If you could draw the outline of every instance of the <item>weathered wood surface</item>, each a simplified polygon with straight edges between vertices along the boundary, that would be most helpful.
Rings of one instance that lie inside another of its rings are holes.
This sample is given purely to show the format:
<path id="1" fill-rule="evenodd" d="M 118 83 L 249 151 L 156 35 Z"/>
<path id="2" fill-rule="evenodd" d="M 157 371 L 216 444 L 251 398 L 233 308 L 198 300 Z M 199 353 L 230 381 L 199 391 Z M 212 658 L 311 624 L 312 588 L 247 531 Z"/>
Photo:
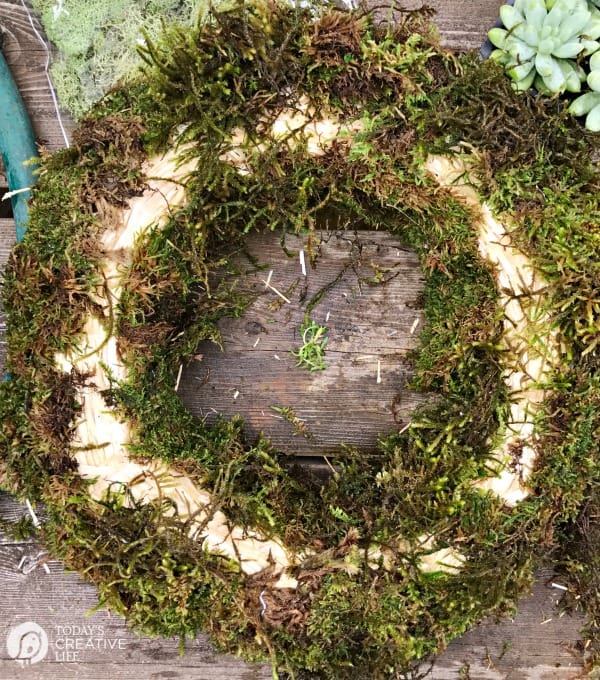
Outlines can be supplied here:
<path id="1" fill-rule="evenodd" d="M 215 410 L 225 414 L 243 413 L 249 437 L 266 430 L 277 446 L 293 453 L 308 454 L 336 449 L 342 441 L 368 448 L 374 445 L 377 432 L 388 430 L 408 415 L 414 396 L 402 391 L 409 372 L 404 356 L 417 337 L 409 332 L 420 313 L 416 302 L 421 279 L 413 257 L 384 234 L 341 234 L 325 245 L 316 269 L 310 269 L 304 281 L 297 260 L 277 254 L 274 240 L 256 239 L 250 246 L 270 268 L 251 275 L 249 282 L 260 295 L 243 319 L 223 323 L 225 353 L 208 344 L 198 350 L 205 356 L 185 369 L 179 393 L 191 409 L 210 418 Z M 96 603 L 94 589 L 76 575 L 64 573 L 60 563 L 47 557 L 48 574 L 41 566 L 26 574 L 28 561 L 19 569 L 23 557 L 35 558 L 40 551 L 33 543 L 15 543 L 0 537 L 0 680 L 19 678 L 103 680 L 110 678 L 162 678 L 200 680 L 255 680 L 272 677 L 267 666 L 251 666 L 212 651 L 203 635 L 188 643 L 184 656 L 178 655 L 178 641 L 139 639 L 128 631 L 123 621 L 102 611 L 86 616 Z M 437 659 L 429 677 L 433 679 L 564 680 L 581 677 L 580 617 L 562 616 L 556 606 L 562 591 L 551 586 L 548 573 L 541 574 L 531 598 L 524 599 L 514 620 L 498 623 L 487 621 L 455 642 Z M 22 0 L 0 0 L 0 25 L 7 33 L 4 51 L 23 94 L 39 142 L 51 150 L 64 145 L 44 73 L 46 55 L 33 32 Z M 439 0 L 434 4 L 445 45 L 454 49 L 478 49 L 503 0 Z M 307 300 L 324 285 L 335 280 L 342 270 L 343 274 L 313 311 L 312 318 L 329 326 L 328 370 L 310 375 L 295 367 L 290 350 L 298 345 L 298 329 L 306 307 L 298 304 L 300 291 L 307 285 Z M 22 668 L 9 656 L 5 642 L 11 629 L 25 621 L 36 621 L 48 636 L 48 654 L 41 663 Z M 270 406 L 289 406 L 307 423 L 312 439 L 292 435 L 289 423 L 279 420 Z M 299 278 L 289 304 L 268 308 L 278 298 L 261 283 L 272 268 L 272 284 L 283 290 Z M 0 217 L 0 260 L 4 264 L 12 241 L 12 222 Z M 6 494 L 0 494 L 0 517 L 9 520 L 26 511 Z M 390 265 L 387 284 L 372 285 L 364 281 Z M 0 191 L 5 185 L 0 169 Z M 0 361 L 5 353 L 0 339 Z M 381 382 L 376 382 L 379 361 Z"/>
<path id="2" fill-rule="evenodd" d="M 283 255 L 277 234 L 253 237 L 246 242 L 250 256 L 260 264 L 258 271 L 246 257 L 236 257 L 241 271 L 254 270 L 242 278 L 242 286 L 258 297 L 242 317 L 221 323 L 224 353 L 214 343 L 204 342 L 198 349 L 198 359 L 184 371 L 180 394 L 190 410 L 206 417 L 209 422 L 219 413 L 227 416 L 242 413 L 247 434 L 252 439 L 263 430 L 278 449 L 297 454 L 333 453 L 345 444 L 374 450 L 378 434 L 396 429 L 407 421 L 411 412 L 423 397 L 405 389 L 411 373 L 407 352 L 415 347 L 423 320 L 419 299 L 423 282 L 415 255 L 386 233 L 342 231 L 321 235 L 316 263 L 310 266 L 305 237 L 287 237 L 285 245 L 290 257 Z M 327 327 L 326 370 L 312 372 L 296 366 L 297 360 L 291 353 L 301 345 L 300 326 L 316 297 L 319 301 L 310 312 L 310 318 Z M 275 408 L 290 408 L 307 429 L 303 436 Z M 289 304 L 265 285 L 271 271 L 271 284 L 289 299 Z M 305 276 L 300 266 L 299 251 L 305 251 Z"/>

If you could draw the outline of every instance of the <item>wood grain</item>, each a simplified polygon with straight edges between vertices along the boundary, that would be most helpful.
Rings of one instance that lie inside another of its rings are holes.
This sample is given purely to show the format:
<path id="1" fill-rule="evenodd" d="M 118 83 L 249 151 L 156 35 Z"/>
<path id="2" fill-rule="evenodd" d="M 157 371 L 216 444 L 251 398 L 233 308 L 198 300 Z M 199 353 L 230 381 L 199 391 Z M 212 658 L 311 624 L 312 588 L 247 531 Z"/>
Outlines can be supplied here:
<path id="1" fill-rule="evenodd" d="M 243 319 L 222 322 L 225 352 L 209 344 L 199 349 L 204 358 L 185 369 L 180 392 L 189 409 L 212 418 L 213 409 L 226 414 L 244 411 L 250 438 L 263 428 L 278 446 L 303 455 L 326 449 L 337 450 L 342 441 L 373 447 L 377 433 L 397 425 L 391 408 L 394 404 L 396 420 L 406 419 L 414 397 L 403 390 L 411 369 L 405 357 L 417 337 L 409 331 L 420 312 L 416 303 L 421 280 L 414 257 L 383 234 L 360 234 L 363 243 L 360 261 L 356 261 L 356 247 L 346 233 L 324 246 L 321 260 L 294 292 L 293 304 L 270 310 L 274 298 L 260 282 L 264 272 L 251 273 L 247 284 L 261 294 Z M 185 654 L 179 657 L 177 640 L 153 640 L 134 636 L 120 618 L 102 612 L 86 615 L 97 603 L 94 589 L 77 575 L 65 573 L 60 563 L 48 558 L 49 575 L 41 567 L 25 575 L 18 568 L 23 556 L 35 556 L 41 551 L 34 543 L 0 539 L 0 680 L 20 678 L 102 680 L 122 679 L 261 680 L 272 677 L 265 665 L 248 665 L 213 651 L 202 634 L 187 644 Z M 562 592 L 548 584 L 549 573 L 542 573 L 530 598 L 524 599 L 514 620 L 502 622 L 487 621 L 451 644 L 438 658 L 429 677 L 433 680 L 467 679 L 520 680 L 572 680 L 581 676 L 582 658 L 575 648 L 583 618 L 560 615 L 555 603 Z M 44 71 L 47 55 L 35 36 L 21 0 L 0 0 L 0 25 L 6 34 L 4 51 L 25 100 L 39 143 L 54 151 L 64 144 Z M 437 21 L 445 46 L 458 50 L 478 50 L 503 0 L 436 0 Z M 306 283 L 308 300 L 323 285 L 334 280 L 342 269 L 345 273 L 315 308 L 312 316 L 322 323 L 329 314 L 330 343 L 327 354 L 328 370 L 313 376 L 295 367 L 289 350 L 298 344 L 298 329 L 307 305 L 299 302 L 299 292 Z M 49 636 L 49 653 L 43 662 L 23 669 L 9 656 L 4 642 L 12 626 L 27 620 L 39 623 Z M 274 243 L 267 238 L 249 244 L 273 270 L 273 282 L 285 289 L 299 277 L 298 261 L 277 253 Z M 90 635 L 77 633 L 85 626 L 102 626 L 103 649 L 82 651 L 77 660 L 59 660 L 67 637 L 86 643 Z M 273 417 L 272 405 L 292 406 L 298 416 L 305 419 L 314 438 L 293 437 L 289 424 Z M 0 218 L 0 263 L 4 263 L 14 238 L 12 221 Z M 12 521 L 27 511 L 8 495 L 0 492 L 0 517 Z M 387 284 L 371 285 L 365 282 L 378 268 L 392 266 L 394 275 Z M 0 167 L 0 194 L 6 184 Z M 378 360 L 381 367 L 381 384 L 376 381 Z M 123 641 L 123 647 L 109 648 L 114 640 Z M 6 328 L 0 316 L 0 336 Z M 0 362 L 5 344 L 0 340 Z M 66 116 L 68 130 L 74 125 Z"/>
<path id="2" fill-rule="evenodd" d="M 241 256 L 235 259 L 242 274 L 236 284 L 257 298 L 241 318 L 224 320 L 220 325 L 224 349 L 206 341 L 198 349 L 198 359 L 185 370 L 179 393 L 189 409 L 211 422 L 220 414 L 230 417 L 238 413 L 244 418 L 246 435 L 253 440 L 262 430 L 278 449 L 300 455 L 334 454 L 346 444 L 373 451 L 380 433 L 396 430 L 409 420 L 411 411 L 425 398 L 405 388 L 413 372 L 407 354 L 415 348 L 424 317 L 419 303 L 423 282 L 415 255 L 386 233 L 368 232 L 321 233 L 316 262 L 309 264 L 306 237 L 286 237 L 287 257 L 281 248 L 279 234 L 251 235 L 245 243 L 252 261 L 259 263 L 259 269 Z M 301 344 L 300 329 L 309 311 L 311 319 L 327 328 L 329 340 L 325 351 L 326 370 L 312 372 L 299 366 L 293 353 Z M 308 430 L 303 436 L 275 408 L 291 408 Z M 290 298 L 289 305 L 264 285 L 272 271 L 271 284 Z M 305 251 L 305 277 L 301 271 L 299 251 Z M 320 300 L 311 311 L 311 301 Z"/>

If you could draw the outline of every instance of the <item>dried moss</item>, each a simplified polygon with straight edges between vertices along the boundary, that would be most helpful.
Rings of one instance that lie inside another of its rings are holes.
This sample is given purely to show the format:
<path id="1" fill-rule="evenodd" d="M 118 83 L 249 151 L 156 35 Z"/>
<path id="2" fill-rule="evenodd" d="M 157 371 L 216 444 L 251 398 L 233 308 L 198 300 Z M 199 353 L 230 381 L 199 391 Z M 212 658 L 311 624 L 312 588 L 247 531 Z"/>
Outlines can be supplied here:
<path id="1" fill-rule="evenodd" d="M 186 637 L 207 629 L 219 647 L 252 659 L 270 658 L 274 666 L 299 677 L 394 677 L 436 651 L 488 612 L 510 612 L 540 559 L 565 543 L 573 575 L 595 559 L 571 550 L 572 525 L 589 526 L 589 497 L 597 486 L 598 396 L 597 323 L 597 176 L 574 123 L 534 98 L 515 94 L 496 67 L 465 58 L 459 62 L 440 48 L 427 11 L 402 13 L 398 24 L 377 24 L 371 14 L 257 3 L 217 12 L 193 31 L 173 30 L 144 50 L 145 77 L 128 87 L 112 91 L 85 120 L 71 149 L 44 160 L 26 241 L 14 251 L 5 278 L 4 303 L 9 315 L 9 367 L 14 379 L 0 387 L 2 484 L 14 492 L 47 502 L 49 517 L 42 534 L 53 552 L 99 587 L 100 600 L 147 633 Z M 217 319 L 242 313 L 250 297 L 238 288 L 229 258 L 251 230 L 313 233 L 319 216 L 330 213 L 360 226 L 389 230 L 416 250 L 427 278 L 425 304 L 428 323 L 416 356 L 416 387 L 437 392 L 435 403 L 414 413 L 409 431 L 383 434 L 377 452 L 347 451 L 335 461 L 337 473 L 324 485 L 309 479 L 264 440 L 245 442 L 239 418 L 209 426 L 186 411 L 174 392 L 176 370 L 202 338 L 218 339 Z M 248 578 L 233 561 L 206 553 L 169 502 L 140 505 L 124 492 L 93 502 L 71 463 L 68 437 L 79 407 L 71 391 L 81 376 L 58 376 L 53 355 L 73 345 L 101 280 L 97 242 L 102 216 L 143 188 L 143 159 L 173 146 L 199 162 L 186 187 L 189 203 L 137 244 L 113 321 L 129 375 L 104 393 L 105 402 L 135 426 L 131 455 L 164 459 L 212 491 L 216 506 L 237 524 L 282 537 L 288 546 L 313 552 L 295 570 L 298 590 L 277 590 L 272 569 Z M 472 147 L 483 195 L 515 225 L 514 237 L 549 280 L 552 320 L 562 328 L 571 352 L 553 378 L 553 391 L 539 416 L 539 461 L 530 497 L 513 508 L 473 488 L 473 481 L 487 477 L 496 434 L 507 420 L 510 401 L 503 379 L 502 315 L 492 272 L 479 258 L 470 210 L 426 177 L 422 161 L 431 150 L 456 154 L 459 142 Z M 318 117 L 325 110 L 346 122 L 360 116 L 363 129 L 337 141 L 321 156 L 309 156 L 305 145 L 264 139 L 267 123 L 306 98 Z M 438 548 L 459 544 L 467 562 L 457 574 L 422 572 L 414 545 L 425 534 L 435 534 Z M 250 172 L 244 174 L 222 159 L 236 127 L 248 132 L 242 148 Z M 379 544 L 395 557 L 391 572 L 365 559 L 365 548 Z"/>

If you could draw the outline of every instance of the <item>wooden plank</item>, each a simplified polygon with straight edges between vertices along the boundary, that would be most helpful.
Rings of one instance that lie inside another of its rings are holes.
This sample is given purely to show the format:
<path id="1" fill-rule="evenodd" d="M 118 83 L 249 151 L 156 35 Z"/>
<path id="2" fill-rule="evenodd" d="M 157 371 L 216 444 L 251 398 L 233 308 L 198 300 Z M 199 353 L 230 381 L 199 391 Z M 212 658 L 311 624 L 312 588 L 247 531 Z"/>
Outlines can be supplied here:
<path id="1" fill-rule="evenodd" d="M 438 2 L 431 3 L 437 13 L 436 23 L 440 29 L 443 44 L 453 50 L 463 52 L 472 50 L 478 51 L 487 37 L 487 32 L 494 24 L 498 17 L 498 11 L 501 5 L 505 4 L 505 0 L 490 0 L 480 1 L 456 0 L 452 2 Z"/>
<path id="2" fill-rule="evenodd" d="M 3 268 L 7 261 L 10 252 L 15 242 L 15 235 L 14 222 L 12 219 L 4 218 L 0 218 L 0 267 Z"/>
<path id="3" fill-rule="evenodd" d="M 569 616 L 561 607 L 561 599 L 563 592 L 552 585 L 554 581 L 551 570 L 540 571 L 530 597 L 523 599 L 519 604 L 518 613 L 514 618 L 498 622 L 493 618 L 487 619 L 477 627 L 449 645 L 448 649 L 437 658 L 431 677 L 435 680 L 454 680 L 458 678 L 469 680 L 570 680 L 582 678 L 583 648 L 580 631 L 584 621 L 580 615 Z"/>
<path id="4" fill-rule="evenodd" d="M 338 232 L 321 234 L 316 263 L 309 264 L 305 237 L 286 237 L 287 252 L 306 252 L 304 277 L 298 256 L 287 257 L 281 249 L 279 234 L 252 235 L 246 242 L 249 253 L 261 265 L 258 271 L 247 260 L 237 258 L 241 270 L 253 270 L 238 279 L 237 286 L 258 296 L 242 317 L 220 322 L 224 351 L 208 341 L 197 349 L 202 360 L 193 362 L 184 373 L 179 393 L 190 410 L 212 422 L 218 413 L 230 417 L 238 413 L 243 417 L 248 438 L 253 439 L 262 431 L 270 438 L 274 446 L 289 453 L 309 455 L 337 452 L 345 444 L 373 451 L 380 433 L 394 430 L 408 421 L 411 412 L 425 397 L 405 389 L 413 371 L 406 353 L 415 348 L 423 317 L 419 299 L 424 285 L 416 256 L 385 232 Z M 328 329 L 325 370 L 312 372 L 296 366 L 297 358 L 291 353 L 301 345 L 300 328 L 315 298 L 321 299 L 310 312 L 310 318 Z M 290 408 L 309 430 L 303 436 L 274 408 Z M 289 305 L 263 284 L 272 270 L 271 284 L 290 298 Z"/>
<path id="5" fill-rule="evenodd" d="M 499 7 L 504 4 L 504 0 L 479 0 L 475 2 L 467 0 L 437 0 L 433 2 L 424 2 L 420 0 L 402 0 L 398 3 L 402 8 L 412 9 L 427 5 L 435 11 L 434 21 L 438 27 L 443 45 L 451 50 L 463 52 L 474 50 L 478 51 L 487 36 L 487 32 L 497 20 Z M 367 4 L 374 5 L 378 3 L 373 1 Z"/>
<path id="6" fill-rule="evenodd" d="M 97 604 L 95 589 L 74 574 L 64 572 L 61 564 L 53 559 L 47 562 L 49 574 L 41 567 L 25 575 L 18 567 L 24 557 L 34 558 L 40 553 L 36 545 L 5 544 L 0 546 L 0 582 L 2 586 L 2 598 L 0 602 L 0 678 L 7 680 L 21 677 L 33 680 L 77 680 L 118 678 L 122 680 L 150 678 L 225 680 L 268 680 L 273 676 L 267 665 L 247 664 L 230 656 L 215 653 L 204 634 L 187 643 L 183 657 L 179 652 L 179 640 L 141 638 L 128 630 L 123 620 L 104 611 L 88 614 Z M 48 640 L 48 652 L 42 661 L 23 669 L 10 655 L 6 644 L 12 629 L 25 622 L 33 622 L 42 628 Z"/>

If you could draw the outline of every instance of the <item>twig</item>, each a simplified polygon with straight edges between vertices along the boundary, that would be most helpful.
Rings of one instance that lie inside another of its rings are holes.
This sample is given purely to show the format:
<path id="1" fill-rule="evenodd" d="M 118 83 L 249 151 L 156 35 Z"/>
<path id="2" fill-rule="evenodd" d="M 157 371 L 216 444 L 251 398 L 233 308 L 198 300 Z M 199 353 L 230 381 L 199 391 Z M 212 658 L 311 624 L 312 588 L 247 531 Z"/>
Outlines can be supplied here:
<path id="1" fill-rule="evenodd" d="M 183 364 L 180 364 L 176 380 L 174 391 L 177 392 L 179 387 L 182 375 L 183 368 Z"/>
<path id="2" fill-rule="evenodd" d="M 278 289 L 271 285 L 270 280 L 273 272 L 270 270 L 267 280 L 263 279 L 262 280 L 266 288 L 270 289 L 273 292 L 277 295 L 288 304 L 291 304 L 291 301 L 282 293 Z"/>
<path id="3" fill-rule="evenodd" d="M 41 525 L 40 521 L 33 509 L 32 505 L 29 499 L 25 499 L 25 504 L 30 515 L 33 523 L 36 528 L 39 528 Z"/>

